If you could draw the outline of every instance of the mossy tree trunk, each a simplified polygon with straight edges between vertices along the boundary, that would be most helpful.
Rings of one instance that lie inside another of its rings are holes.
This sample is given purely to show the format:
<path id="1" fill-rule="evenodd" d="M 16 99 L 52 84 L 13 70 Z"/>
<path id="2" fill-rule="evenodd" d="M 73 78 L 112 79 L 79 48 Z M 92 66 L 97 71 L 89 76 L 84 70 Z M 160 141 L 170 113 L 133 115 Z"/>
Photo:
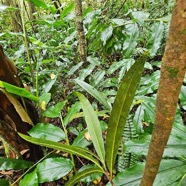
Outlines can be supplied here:
<path id="1" fill-rule="evenodd" d="M 171 132 L 172 126 L 174 119 L 178 101 L 178 97 L 186 70 L 186 0 L 177 0 L 175 6 L 173 10 L 172 17 L 168 39 L 166 45 L 165 53 L 164 53 L 160 79 L 157 97 L 156 106 L 156 112 L 154 128 L 150 145 L 145 168 L 144 174 L 140 186 L 152 186 L 155 178 L 158 171 L 164 150 L 167 144 L 168 139 Z"/>

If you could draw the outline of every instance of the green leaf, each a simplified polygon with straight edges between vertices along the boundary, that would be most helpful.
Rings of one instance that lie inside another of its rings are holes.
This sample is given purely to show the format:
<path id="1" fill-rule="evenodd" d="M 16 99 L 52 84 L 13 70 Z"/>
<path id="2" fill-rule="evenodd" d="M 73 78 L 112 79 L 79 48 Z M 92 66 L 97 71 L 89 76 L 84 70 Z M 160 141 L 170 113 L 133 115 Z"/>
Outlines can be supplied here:
<path id="1" fill-rule="evenodd" d="M 94 146 L 95 149 L 97 153 L 100 158 L 100 160 L 103 164 L 104 166 L 105 162 L 105 152 L 103 139 L 102 135 L 101 126 L 97 117 L 97 116 L 90 103 L 85 97 L 85 96 L 80 93 L 76 92 L 78 93 L 76 93 L 82 105 L 83 110 L 85 119 L 87 126 L 87 128 Z"/>
<path id="2" fill-rule="evenodd" d="M 76 83 L 77 83 L 90 94 L 102 104 L 103 104 L 106 109 L 111 110 L 111 105 L 109 105 L 108 101 L 107 103 L 107 98 L 96 89 L 90 85 L 85 82 L 78 79 L 75 79 Z"/>
<path id="3" fill-rule="evenodd" d="M 137 60 L 124 77 L 121 83 L 115 99 L 110 118 L 108 126 L 108 128 L 106 140 L 106 160 L 108 168 L 112 176 L 112 172 L 120 142 L 122 137 L 123 132 L 127 117 L 129 113 L 131 105 L 133 101 L 135 94 L 135 92 L 138 87 L 143 70 L 145 62 L 147 58 L 148 53 L 145 53 L 144 55 Z"/>
<path id="4" fill-rule="evenodd" d="M 71 3 L 68 7 L 64 8 L 64 9 L 61 14 L 60 18 L 62 19 L 67 15 L 74 9 L 75 5 L 75 3 Z"/>
<path id="5" fill-rule="evenodd" d="M 3 186 L 9 186 L 9 182 L 8 181 L 4 179 L 0 179 L 0 185 Z"/>
<path id="6" fill-rule="evenodd" d="M 38 124 L 31 129 L 28 133 L 30 136 L 37 138 L 49 140 L 57 142 L 62 140 L 65 139 L 65 134 L 62 129 L 61 129 L 58 127 L 51 124 L 46 124 L 40 123 Z"/>
<path id="7" fill-rule="evenodd" d="M 98 162 L 93 156 L 95 156 L 92 152 L 83 148 L 78 147 L 74 146 L 66 145 L 58 142 L 54 142 L 52 141 L 46 140 L 30 137 L 26 135 L 19 133 L 18 133 L 23 139 L 34 144 L 36 144 L 42 146 L 43 146 L 57 150 L 58 150 L 72 154 L 82 157 L 89 160 L 95 164 L 102 169 L 102 168 Z"/>
<path id="8" fill-rule="evenodd" d="M 139 29 L 137 24 L 135 22 L 134 24 L 130 24 L 126 25 L 126 37 L 125 41 L 123 45 L 123 47 L 125 58 L 129 58 L 132 55 L 137 44 L 137 42 L 139 35 Z"/>
<path id="9" fill-rule="evenodd" d="M 74 115 L 81 109 L 81 105 L 80 102 L 75 102 L 77 103 L 73 104 L 68 112 L 66 117 L 64 118 L 63 122 L 64 126 L 65 126 L 72 121 Z"/>
<path id="10" fill-rule="evenodd" d="M 161 41 L 163 37 L 164 27 L 163 22 L 158 22 L 160 23 L 154 23 L 152 26 L 151 30 L 151 34 L 148 42 L 148 46 L 147 46 L 150 52 L 150 56 L 152 57 L 156 55 L 157 50 L 159 49 L 161 45 Z"/>
<path id="11" fill-rule="evenodd" d="M 56 105 L 51 107 L 44 112 L 43 115 L 50 118 L 55 118 L 60 116 L 60 113 L 62 109 L 65 105 L 67 101 L 63 101 L 56 104 Z"/>
<path id="12" fill-rule="evenodd" d="M 35 96 L 24 88 L 21 88 L 10 84 L 2 81 L 0 81 L 0 88 L 5 88 L 6 91 L 13 94 L 17 95 L 21 97 L 27 98 L 33 101 L 38 102 L 39 100 L 39 98 Z"/>
<path id="13" fill-rule="evenodd" d="M 24 169 L 28 168 L 33 165 L 33 163 L 29 161 L 17 159 L 7 158 L 0 157 L 0 170 L 9 170 L 13 169 L 15 170 Z"/>
<path id="14" fill-rule="evenodd" d="M 112 36 L 113 32 L 113 28 L 114 27 L 110 26 L 104 30 L 101 34 L 101 41 L 103 42 L 103 46 L 105 46 L 108 39 Z"/>
<path id="15" fill-rule="evenodd" d="M 47 9 L 47 4 L 42 0 L 26 0 L 32 2 L 36 7 L 40 7 L 46 9 Z"/>
<path id="16" fill-rule="evenodd" d="M 135 20 L 136 18 L 136 21 L 140 24 L 142 25 L 140 26 L 144 26 L 145 19 L 147 19 L 148 18 L 150 14 L 142 11 L 134 11 L 131 13 L 134 18 Z"/>
<path id="17" fill-rule="evenodd" d="M 174 181 L 175 182 L 185 174 L 186 166 L 185 162 L 180 161 L 176 160 L 162 160 L 160 166 L 159 170 L 154 183 L 153 186 L 164 186 L 173 185 Z M 122 185 L 129 186 L 135 186 L 139 185 L 143 174 L 144 166 L 146 165 L 142 164 L 139 164 L 135 166 L 117 174 L 115 178 L 113 180 L 114 185 L 117 186 L 124 186 Z M 110 183 L 105 186 L 111 186 L 111 184 Z"/>
<path id="18" fill-rule="evenodd" d="M 88 176 L 93 174 L 94 173 L 103 173 L 103 170 L 102 170 L 98 168 L 91 168 L 84 170 L 78 173 L 77 173 L 72 177 L 70 179 L 65 185 L 66 186 L 72 186 L 74 185 L 82 179 Z"/>
<path id="19" fill-rule="evenodd" d="M 71 171 L 73 167 L 72 162 L 68 159 L 60 157 L 56 157 L 58 158 L 50 158 L 46 159 L 37 165 L 36 171 L 38 176 L 39 183 L 49 182 L 57 180 L 65 176 Z"/>
<path id="20" fill-rule="evenodd" d="M 38 177 L 36 171 L 30 173 L 25 175 L 23 179 L 20 181 L 19 186 L 39 186 Z"/>

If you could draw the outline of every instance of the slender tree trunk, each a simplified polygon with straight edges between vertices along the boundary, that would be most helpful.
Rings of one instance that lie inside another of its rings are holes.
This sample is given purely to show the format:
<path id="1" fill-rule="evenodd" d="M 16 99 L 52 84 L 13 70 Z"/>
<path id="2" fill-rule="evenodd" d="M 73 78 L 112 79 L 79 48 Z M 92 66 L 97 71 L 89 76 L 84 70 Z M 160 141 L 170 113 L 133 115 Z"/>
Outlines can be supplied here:
<path id="1" fill-rule="evenodd" d="M 85 63 L 87 62 L 87 55 L 86 42 L 84 30 L 83 25 L 82 8 L 82 4 L 81 0 L 76 0 L 75 3 L 76 3 L 75 7 L 76 21 L 76 28 L 78 35 L 79 51 L 81 61 Z"/>
<path id="2" fill-rule="evenodd" d="M 163 58 L 163 63 L 161 69 L 161 74 L 158 91 L 157 97 L 156 108 L 156 112 L 154 128 L 150 145 L 145 168 L 144 174 L 140 186 L 152 186 L 157 173 L 159 168 L 160 162 L 170 134 L 172 127 L 177 106 L 178 98 L 182 83 L 185 75 L 186 67 L 186 0 L 177 0 L 172 15 L 172 19 L 170 27 L 169 36 L 166 46 L 165 52 Z"/>

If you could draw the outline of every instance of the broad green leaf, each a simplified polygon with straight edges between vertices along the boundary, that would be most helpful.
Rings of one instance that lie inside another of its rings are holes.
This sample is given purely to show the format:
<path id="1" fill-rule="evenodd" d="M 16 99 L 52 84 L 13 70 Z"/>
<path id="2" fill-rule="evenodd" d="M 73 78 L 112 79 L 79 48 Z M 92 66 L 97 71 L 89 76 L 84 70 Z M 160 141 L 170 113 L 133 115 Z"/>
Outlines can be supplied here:
<path id="1" fill-rule="evenodd" d="M 139 29 L 137 24 L 135 22 L 134 24 L 130 24 L 126 25 L 126 38 L 123 45 L 124 54 L 125 58 L 129 58 L 132 55 L 137 44 L 137 42 L 139 35 Z"/>
<path id="2" fill-rule="evenodd" d="M 156 55 L 157 50 L 160 48 L 162 39 L 163 38 L 164 26 L 162 20 L 161 22 L 155 23 L 152 25 L 150 38 L 149 38 L 148 42 L 148 46 L 147 46 L 150 52 L 150 56 L 152 57 Z"/>
<path id="3" fill-rule="evenodd" d="M 46 159 L 37 165 L 36 171 L 38 176 L 39 183 L 49 182 L 57 180 L 65 176 L 71 171 L 73 167 L 72 163 L 69 159 L 61 157 L 57 157 L 55 158 L 50 158 Z"/>
<path id="4" fill-rule="evenodd" d="M 145 19 L 147 19 L 148 18 L 150 14 L 142 11 L 134 11 L 131 13 L 134 19 L 136 19 L 137 22 L 143 26 L 144 24 Z"/>
<path id="5" fill-rule="evenodd" d="M 3 186 L 9 186 L 9 182 L 8 181 L 4 179 L 0 179 L 0 185 Z"/>
<path id="6" fill-rule="evenodd" d="M 58 150 L 72 154 L 82 157 L 89 160 L 95 164 L 102 169 L 102 168 L 98 162 L 93 156 L 95 156 L 92 152 L 83 148 L 68 145 L 57 142 L 53 142 L 53 141 L 46 140 L 30 137 L 26 135 L 19 133 L 20 136 L 25 140 L 34 144 L 36 144 L 42 146 L 43 146 L 57 150 Z"/>
<path id="7" fill-rule="evenodd" d="M 65 7 L 61 14 L 60 18 L 62 19 L 67 15 L 74 9 L 75 5 L 75 3 L 71 3 L 69 6 Z"/>
<path id="8" fill-rule="evenodd" d="M 62 140 L 65 139 L 65 134 L 62 129 L 61 129 L 58 127 L 51 124 L 46 124 L 40 123 L 38 124 L 31 129 L 28 133 L 30 136 L 37 138 L 49 140 L 57 142 Z"/>
<path id="9" fill-rule="evenodd" d="M 0 157 L 0 170 L 8 170 L 15 169 L 13 170 L 25 169 L 30 167 L 34 164 L 32 162 L 24 160 L 17 159 L 7 158 Z"/>
<path id="10" fill-rule="evenodd" d="M 153 186 L 165 186 L 172 185 L 185 174 L 186 166 L 185 162 L 180 161 L 170 159 L 172 160 L 162 160 L 160 166 L 159 170 L 154 183 Z M 129 186 L 135 186 L 139 185 L 143 174 L 144 167 L 145 165 L 143 164 L 139 164 L 135 166 L 117 174 L 116 176 L 113 180 L 114 185 L 117 186 L 124 186 L 122 185 Z M 109 183 L 105 186 L 111 186 L 111 184 Z"/>
<path id="11" fill-rule="evenodd" d="M 66 116 L 63 121 L 64 126 L 65 126 L 71 122 L 75 114 L 81 109 L 81 105 L 80 102 L 76 102 L 76 103 L 72 105 Z"/>
<path id="12" fill-rule="evenodd" d="M 33 101 L 38 102 L 39 100 L 39 98 L 35 96 L 24 88 L 21 88 L 10 84 L 2 81 L 0 81 L 0 88 L 5 88 L 6 91 L 13 94 L 17 95 L 21 97 L 27 98 Z"/>
<path id="13" fill-rule="evenodd" d="M 46 106 L 49 102 L 51 98 L 51 93 L 43 93 L 39 98 L 39 103 L 40 107 L 44 110 L 46 110 Z"/>
<path id="14" fill-rule="evenodd" d="M 34 172 L 32 172 L 28 174 L 27 173 L 21 181 L 20 180 L 19 186 L 39 186 L 38 177 L 38 176 L 35 170 Z"/>
<path id="15" fill-rule="evenodd" d="M 70 76 L 76 72 L 78 69 L 79 71 L 79 69 L 83 64 L 83 62 L 79 62 L 79 63 L 71 68 L 68 73 L 68 76 Z"/>
<path id="16" fill-rule="evenodd" d="M 90 56 L 88 56 L 87 59 L 87 61 L 94 65 L 99 66 L 100 65 L 100 61 L 99 58 Z"/>
<path id="17" fill-rule="evenodd" d="M 91 74 L 95 67 L 95 65 L 94 64 L 90 64 L 90 66 L 89 64 L 87 68 L 82 70 L 79 76 L 79 79 L 83 81 L 85 78 Z"/>
<path id="18" fill-rule="evenodd" d="M 129 113 L 131 105 L 133 101 L 135 94 L 136 90 L 138 87 L 143 70 L 145 62 L 147 58 L 148 53 L 144 53 L 142 57 L 140 57 L 130 69 L 124 77 L 119 87 L 114 103 L 111 113 L 110 119 L 109 121 L 107 134 L 106 139 L 106 161 L 108 168 L 112 175 L 113 168 L 116 158 L 117 153 L 122 136 L 127 117 Z"/>
<path id="19" fill-rule="evenodd" d="M 102 104 L 103 104 L 106 109 L 111 110 L 111 105 L 107 102 L 107 98 L 96 89 L 90 85 L 85 82 L 78 79 L 75 79 L 76 83 L 77 83 L 90 94 Z"/>
<path id="20" fill-rule="evenodd" d="M 38 40 L 35 38 L 30 36 L 29 38 L 30 42 L 37 46 L 41 48 L 46 48 L 47 46 L 47 45 L 43 43 L 39 40 Z"/>
<path id="21" fill-rule="evenodd" d="M 90 168 L 88 169 L 87 169 L 77 173 L 72 177 L 70 179 L 65 185 L 66 186 L 72 186 L 74 185 L 82 179 L 88 176 L 93 174 L 94 173 L 103 173 L 103 170 L 102 170 L 98 168 Z"/>
<path id="22" fill-rule="evenodd" d="M 47 9 L 47 4 L 42 0 L 26 0 L 31 2 L 37 7 L 41 7 L 45 9 Z"/>
<path id="23" fill-rule="evenodd" d="M 126 24 L 126 20 L 124 19 L 123 19 L 113 18 L 115 19 L 111 19 L 111 23 L 112 22 L 118 26 L 122 26 Z"/>
<path id="24" fill-rule="evenodd" d="M 110 26 L 107 28 L 103 31 L 102 30 L 101 37 L 101 41 L 103 42 L 103 46 L 105 46 L 108 39 L 112 36 L 113 32 L 113 28 L 114 27 Z"/>
<path id="25" fill-rule="evenodd" d="M 87 128 L 94 146 L 95 149 L 100 159 L 104 166 L 105 162 L 105 152 L 103 139 L 102 135 L 101 126 L 97 117 L 97 116 L 90 103 L 85 97 L 85 96 L 80 93 L 76 92 L 78 93 L 76 93 L 82 105 L 83 110 L 85 119 L 87 126 Z"/>
<path id="26" fill-rule="evenodd" d="M 43 115 L 47 117 L 54 118 L 55 118 L 60 116 L 60 113 L 62 109 L 65 105 L 66 103 L 66 101 L 63 101 L 56 104 L 56 105 L 51 107 L 44 112 Z"/>

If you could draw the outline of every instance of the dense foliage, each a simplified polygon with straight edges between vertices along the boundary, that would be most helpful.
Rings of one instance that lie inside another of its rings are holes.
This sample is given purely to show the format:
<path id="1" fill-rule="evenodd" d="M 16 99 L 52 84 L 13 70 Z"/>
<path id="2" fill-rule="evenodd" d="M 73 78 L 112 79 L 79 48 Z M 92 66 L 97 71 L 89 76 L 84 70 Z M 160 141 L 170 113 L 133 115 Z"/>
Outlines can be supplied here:
<path id="1" fill-rule="evenodd" d="M 95 5 L 92 0 L 88 3 L 83 1 L 83 20 L 87 46 L 87 64 L 79 60 L 78 37 L 75 23 L 74 2 L 64 2 L 57 10 L 52 1 L 30 0 L 36 8 L 33 19 L 26 15 L 23 5 L 19 8 L 22 19 L 23 31 L 17 32 L 12 26 L 10 15 L 17 11 L 17 7 L 7 7 L 0 4 L 0 42 L 3 46 L 8 57 L 15 63 L 21 79 L 30 92 L 25 93 L 24 89 L 14 87 L 1 81 L 0 86 L 9 92 L 34 101 L 38 109 L 41 121 L 28 132 L 29 136 L 20 134 L 21 137 L 30 142 L 46 147 L 44 148 L 45 156 L 38 162 L 33 163 L 25 160 L 12 160 L 8 158 L 0 158 L 0 170 L 21 170 L 29 168 L 27 172 L 22 175 L 19 185 L 38 185 L 42 183 L 54 181 L 62 185 L 73 185 L 80 181 L 86 185 L 98 184 L 109 185 L 139 185 L 143 170 L 152 131 L 154 121 L 156 96 L 160 74 L 161 61 L 165 46 L 171 15 L 171 11 L 174 4 L 174 0 L 150 0 L 140 1 L 128 0 L 124 1 L 116 0 L 104 2 L 99 1 Z M 170 185 L 184 185 L 185 180 L 185 134 L 186 86 L 184 81 L 181 91 L 173 128 L 155 184 L 159 186 Z"/>

